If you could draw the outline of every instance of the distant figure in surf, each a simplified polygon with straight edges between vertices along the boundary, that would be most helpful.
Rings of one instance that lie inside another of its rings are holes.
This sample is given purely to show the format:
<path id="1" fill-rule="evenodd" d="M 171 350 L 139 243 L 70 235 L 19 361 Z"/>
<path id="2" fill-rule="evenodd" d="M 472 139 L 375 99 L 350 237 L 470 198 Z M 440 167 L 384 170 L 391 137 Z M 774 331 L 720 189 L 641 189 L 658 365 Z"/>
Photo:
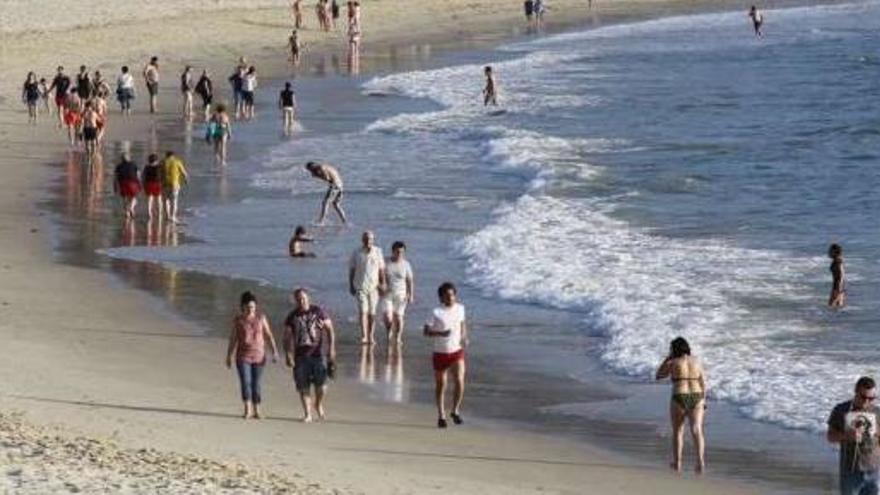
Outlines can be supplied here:
<path id="1" fill-rule="evenodd" d="M 837 309 L 844 307 L 846 302 L 845 277 L 845 273 L 842 252 L 842 248 L 839 244 L 833 243 L 829 248 L 828 255 L 832 260 L 830 267 L 832 275 L 832 288 L 828 304 L 830 308 Z"/>
<path id="2" fill-rule="evenodd" d="M 289 253 L 290 257 L 299 258 L 315 257 L 314 253 L 305 251 L 302 244 L 314 242 L 313 238 L 307 234 L 306 228 L 300 225 L 296 227 L 293 235 L 289 242 Z"/>
<path id="3" fill-rule="evenodd" d="M 487 66 L 484 68 L 484 72 L 486 79 L 486 83 L 482 92 L 484 97 L 484 106 L 492 105 L 497 107 L 497 87 L 491 66 Z"/>
<path id="4" fill-rule="evenodd" d="M 763 14 L 759 11 L 755 5 L 752 5 L 749 11 L 748 16 L 752 21 L 756 37 L 762 37 L 763 35 L 761 28 L 764 21 Z"/>

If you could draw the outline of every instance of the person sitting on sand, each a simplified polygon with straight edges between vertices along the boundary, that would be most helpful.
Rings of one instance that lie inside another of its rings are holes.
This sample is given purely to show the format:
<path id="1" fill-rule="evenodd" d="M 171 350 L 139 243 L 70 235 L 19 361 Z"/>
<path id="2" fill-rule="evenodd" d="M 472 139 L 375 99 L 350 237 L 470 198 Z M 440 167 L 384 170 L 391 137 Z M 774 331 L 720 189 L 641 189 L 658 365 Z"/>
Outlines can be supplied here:
<path id="1" fill-rule="evenodd" d="M 764 19 L 762 12 L 759 11 L 755 5 L 751 5 L 748 16 L 752 21 L 756 37 L 762 37 L 763 35 L 761 29 Z"/>
<path id="2" fill-rule="evenodd" d="M 485 66 L 484 71 L 486 81 L 485 86 L 482 92 L 484 96 L 484 106 L 488 106 L 490 104 L 497 107 L 497 88 L 496 83 L 491 66 Z"/>
<path id="3" fill-rule="evenodd" d="M 451 416 L 455 424 L 460 425 L 463 421 L 460 415 L 465 386 L 466 366 L 464 353 L 469 344 L 465 307 L 457 301 L 457 289 L 451 282 L 445 282 L 437 290 L 441 305 L 433 310 L 423 329 L 423 334 L 433 340 L 433 364 L 435 383 L 435 398 L 438 415 L 437 427 L 447 428 L 445 401 L 445 392 L 447 384 L 447 375 L 450 370 L 454 378 L 454 395 Z"/>
<path id="4" fill-rule="evenodd" d="M 165 203 L 166 218 L 173 223 L 179 223 L 179 194 L 182 186 L 188 183 L 188 173 L 182 160 L 175 155 L 173 151 L 167 151 L 162 165 L 163 187 L 163 192 Z"/>
<path id="5" fill-rule="evenodd" d="M 311 252 L 306 252 L 303 248 L 303 244 L 314 242 L 314 238 L 308 235 L 305 228 L 301 225 L 296 227 L 294 233 L 289 242 L 289 256 L 296 258 L 308 258 L 317 256 Z"/>
<path id="6" fill-rule="evenodd" d="M 267 341 L 272 351 L 272 363 L 278 362 L 278 352 L 268 320 L 264 314 L 258 310 L 257 298 L 249 290 L 240 296 L 240 313 L 234 317 L 226 355 L 226 367 L 230 369 L 234 360 L 239 377 L 242 400 L 244 404 L 243 419 L 260 419 L 261 389 L 260 384 L 263 368 L 266 362 L 265 349 Z"/>
<path id="7" fill-rule="evenodd" d="M 127 222 L 134 218 L 137 196 L 139 194 L 141 187 L 138 177 L 138 166 L 131 161 L 131 157 L 128 152 L 124 152 L 121 157 L 121 161 L 116 167 L 114 173 L 115 178 L 114 183 L 115 192 L 123 199 L 123 208 L 124 218 Z"/>
<path id="8" fill-rule="evenodd" d="M 215 112 L 208 121 L 206 132 L 206 139 L 213 144 L 216 162 L 222 165 L 227 165 L 227 153 L 228 141 L 232 136 L 230 119 L 226 111 L 225 105 L 218 104 Z"/>
<path id="9" fill-rule="evenodd" d="M 285 319 L 285 329 L 283 343 L 287 366 L 292 368 L 296 388 L 300 395 L 303 412 L 302 420 L 307 423 L 313 421 L 312 408 L 320 420 L 326 418 L 323 403 L 325 395 L 327 377 L 332 378 L 335 368 L 336 351 L 334 327 L 330 318 L 320 307 L 311 304 L 310 296 L 304 288 L 298 288 L 293 293 L 294 308 Z M 314 398 L 311 392 L 314 387 Z"/>
<path id="10" fill-rule="evenodd" d="M 880 409 L 876 402 L 878 395 L 875 381 L 872 377 L 864 376 L 858 379 L 855 385 L 854 397 L 850 400 L 837 404 L 833 409 L 827 421 L 827 430 L 826 437 L 828 441 L 839 445 L 839 481 L 840 493 L 846 495 L 876 495 L 880 489 L 880 445 L 878 445 L 878 424 L 880 424 Z"/>
<path id="11" fill-rule="evenodd" d="M 690 429 L 697 455 L 696 472 L 701 474 L 705 467 L 705 444 L 703 425 L 706 406 L 706 377 L 701 363 L 693 356 L 688 342 L 680 336 L 671 342 L 669 354 L 656 371 L 656 379 L 660 380 L 670 377 L 673 385 L 670 407 L 670 416 L 673 432 L 673 460 L 670 467 L 678 473 L 682 468 L 682 458 L 684 427 L 685 420 L 689 421 Z"/>
<path id="12" fill-rule="evenodd" d="M 343 224 L 347 224 L 347 219 L 341 205 L 341 201 L 343 197 L 343 183 L 341 175 L 337 169 L 331 165 L 327 164 L 320 164 L 316 162 L 309 162 L 304 166 L 312 176 L 327 183 L 328 188 L 322 203 L 320 216 L 317 223 L 322 226 L 331 203 Z"/>
<path id="13" fill-rule="evenodd" d="M 829 248 L 828 255 L 832 260 L 830 267 L 832 275 L 832 286 L 828 304 L 831 308 L 836 309 L 844 307 L 846 300 L 845 275 L 842 248 L 839 244 L 833 243 Z"/>
<path id="14" fill-rule="evenodd" d="M 396 345 L 401 344 L 405 326 L 405 317 L 407 306 L 414 301 L 414 281 L 412 267 L 406 257 L 406 244 L 401 241 L 396 241 L 391 245 L 392 256 L 385 264 L 385 279 L 388 285 L 388 290 L 384 296 L 384 322 L 386 327 L 389 347 L 392 343 Z"/>
<path id="15" fill-rule="evenodd" d="M 292 88 L 292 84 L 288 80 L 279 95 L 279 106 L 282 111 L 283 125 L 283 132 L 287 134 L 291 133 L 294 126 L 296 110 L 296 101 L 295 94 Z"/>

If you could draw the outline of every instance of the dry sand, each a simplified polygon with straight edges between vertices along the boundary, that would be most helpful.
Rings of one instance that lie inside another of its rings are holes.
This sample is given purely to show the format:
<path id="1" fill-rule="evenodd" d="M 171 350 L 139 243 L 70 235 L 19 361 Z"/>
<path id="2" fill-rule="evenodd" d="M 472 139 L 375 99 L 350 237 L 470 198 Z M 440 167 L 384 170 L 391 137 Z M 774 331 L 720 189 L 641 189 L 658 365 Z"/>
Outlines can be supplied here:
<path id="1" fill-rule="evenodd" d="M 0 120 L 0 313 L 0 377 L 0 463 L 0 488 L 16 494 L 83 490 L 90 492 L 212 492 L 234 481 L 242 492 L 288 488 L 299 494 L 335 490 L 347 493 L 646 493 L 752 493 L 758 490 L 717 479 L 683 479 L 666 472 L 662 459 L 652 466 L 640 465 L 600 449 L 528 433 L 471 425 L 438 432 L 431 408 L 419 405 L 388 405 L 366 400 L 357 385 L 341 382 L 330 391 L 329 420 L 322 424 L 301 425 L 287 369 L 271 365 L 265 375 L 266 420 L 244 422 L 239 418 L 235 376 L 221 365 L 226 342 L 203 335 L 193 324 L 162 314 L 145 293 L 111 283 L 106 273 L 55 263 L 48 234 L 49 223 L 34 207 L 57 168 L 38 165 L 62 162 L 66 153 L 62 137 L 46 120 L 34 128 L 28 126 L 17 93 L 27 69 L 49 76 L 58 62 L 71 67 L 84 63 L 114 74 L 121 63 L 138 65 L 155 52 L 175 71 L 184 60 L 226 69 L 238 55 L 279 57 L 290 25 L 286 7 L 257 9 L 285 2 L 221 1 L 187 2 L 186 12 L 173 0 L 138 2 L 83 0 L 58 9 L 55 1 L 4 1 L 0 45 L 5 103 Z M 474 37 L 488 28 L 513 31 L 521 26 L 520 1 L 460 0 L 363 0 L 366 43 Z M 598 1 L 596 13 L 585 12 L 585 0 L 552 2 L 569 24 L 613 14 Z M 132 125 L 112 127 L 110 139 L 136 138 L 147 120 L 139 116 Z M 305 36 L 315 49 L 341 46 L 341 36 L 309 32 Z M 664 4 L 615 2 L 613 13 L 644 12 Z M 12 411 L 24 412 L 23 420 L 7 416 Z M 33 425 L 53 425 L 50 433 Z M 306 18 L 315 25 L 309 3 Z M 249 466 L 239 476 L 237 464 Z M 199 485 L 198 477 L 215 484 Z"/>

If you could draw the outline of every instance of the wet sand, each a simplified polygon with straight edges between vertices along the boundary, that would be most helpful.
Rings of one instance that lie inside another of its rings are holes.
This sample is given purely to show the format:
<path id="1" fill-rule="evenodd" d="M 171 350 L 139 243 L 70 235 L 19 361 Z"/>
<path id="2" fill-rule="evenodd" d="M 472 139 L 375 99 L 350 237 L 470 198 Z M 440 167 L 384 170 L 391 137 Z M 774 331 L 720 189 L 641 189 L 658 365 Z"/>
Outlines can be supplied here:
<path id="1" fill-rule="evenodd" d="M 305 490 L 319 487 L 357 493 L 429 493 L 455 487 L 460 493 L 581 493 L 586 485 L 601 493 L 636 491 L 650 483 L 657 493 L 748 493 L 762 490 L 714 477 L 704 480 L 682 480 L 668 473 L 661 462 L 644 463 L 583 443 L 482 421 L 440 434 L 433 425 L 433 409 L 417 402 L 390 405 L 374 399 L 357 383 L 355 361 L 364 362 L 354 345 L 344 348 L 349 377 L 332 385 L 327 424 L 304 425 L 297 422 L 298 406 L 290 385 L 289 371 L 272 365 L 266 375 L 267 419 L 257 423 L 239 420 L 235 377 L 221 367 L 226 340 L 211 329 L 221 328 L 231 315 L 229 303 L 247 282 L 178 272 L 147 264 L 102 260 L 98 263 L 124 276 L 114 282 L 95 267 L 95 256 L 84 232 L 114 244 L 128 242 L 125 231 L 107 222 L 107 211 L 117 203 L 107 195 L 113 158 L 124 140 L 137 150 L 178 145 L 181 138 L 175 114 L 161 114 L 157 126 L 141 115 L 125 125 L 114 115 L 104 167 L 84 167 L 78 156 L 67 154 L 63 138 L 45 121 L 34 129 L 25 126 L 22 109 L 7 104 L 0 119 L 0 165 L 6 186 L 0 193 L 0 247 L 2 334 L 7 357 L 0 364 L 6 378 L 0 386 L 0 411 L 22 411 L 25 415 L 23 430 L 32 431 L 28 423 L 58 425 L 62 439 L 83 435 L 129 449 L 150 448 L 264 469 L 288 479 L 303 477 Z M 84 52 L 86 57 L 110 59 L 147 48 L 144 38 L 130 46 Z M 42 453 L 16 457 L 8 445 L 0 449 L 24 473 L 45 460 Z M 236 56 L 193 49 L 201 60 L 216 60 L 217 66 L 227 66 Z M 60 463 L 73 484 L 89 470 L 73 462 Z M 186 237 L 167 230 L 155 233 L 155 243 L 184 242 Z M 33 53 L 45 67 L 54 66 L 59 55 L 36 48 Z M 46 186 L 60 176 L 64 194 L 46 196 Z M 134 27 L 107 26 L 109 39 Z M 31 492 L 47 486 L 37 477 L 28 481 Z M 596 431 L 616 431 L 616 425 L 593 425 Z M 283 294 L 274 294 L 268 304 L 280 305 Z M 39 435 L 24 435 L 24 442 L 39 443 Z M 145 483 L 138 489 L 149 492 L 162 487 Z M 14 468 L 6 472 L 5 484 L 17 476 Z M 79 228 L 72 231 L 64 223 L 74 218 Z M 504 396 L 511 391 L 500 383 L 496 391 Z M 160 296 L 161 303 L 143 291 L 143 287 Z M 271 11 L 258 11 L 257 15 L 275 18 Z M 4 55 L 17 49 L 6 43 Z M 149 241 L 141 232 L 134 242 Z M 186 307 L 182 314 L 167 310 Z M 503 25 L 509 18 L 492 19 Z M 275 63 L 275 72 L 287 70 Z M 601 388 L 592 395 L 602 399 Z"/>

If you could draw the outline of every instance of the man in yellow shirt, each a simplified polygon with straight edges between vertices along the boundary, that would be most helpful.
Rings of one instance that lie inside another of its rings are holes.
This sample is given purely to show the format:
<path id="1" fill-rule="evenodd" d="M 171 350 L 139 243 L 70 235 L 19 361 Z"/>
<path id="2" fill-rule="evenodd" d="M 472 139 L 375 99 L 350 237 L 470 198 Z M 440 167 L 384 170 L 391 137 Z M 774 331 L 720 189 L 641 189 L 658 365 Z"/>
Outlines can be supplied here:
<path id="1" fill-rule="evenodd" d="M 188 182 L 188 174 L 186 169 L 182 160 L 171 151 L 167 151 L 162 167 L 163 187 L 163 191 L 165 199 L 166 215 L 169 220 L 174 223 L 178 223 L 178 199 L 180 188 Z"/>

